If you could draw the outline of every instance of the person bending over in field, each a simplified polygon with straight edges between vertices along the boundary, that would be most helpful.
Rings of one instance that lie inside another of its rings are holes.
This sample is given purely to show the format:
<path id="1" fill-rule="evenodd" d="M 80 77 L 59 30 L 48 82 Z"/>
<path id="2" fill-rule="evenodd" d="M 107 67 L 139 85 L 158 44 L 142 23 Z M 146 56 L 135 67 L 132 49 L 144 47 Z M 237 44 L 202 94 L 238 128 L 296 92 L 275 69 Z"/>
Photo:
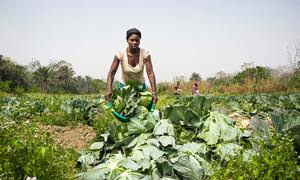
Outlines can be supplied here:
<path id="1" fill-rule="evenodd" d="M 179 86 L 180 86 L 180 82 L 178 81 L 176 86 L 174 88 L 174 93 L 173 91 L 174 95 L 179 95 L 183 92 L 182 91 Z"/>
<path id="2" fill-rule="evenodd" d="M 146 67 L 146 71 L 151 85 L 151 90 L 153 98 L 155 104 L 157 100 L 156 87 L 156 81 L 155 76 L 152 65 L 150 54 L 147 50 L 139 47 L 140 43 L 141 36 L 141 32 L 136 28 L 128 29 L 126 36 L 128 47 L 123 49 L 119 50 L 114 57 L 110 70 L 107 77 L 107 87 L 108 91 L 106 95 L 106 100 L 111 100 L 112 94 L 112 85 L 114 78 L 116 72 L 118 68 L 120 63 L 122 69 L 119 87 L 125 86 L 127 81 L 137 81 L 141 83 L 146 88 L 145 80 L 144 75 L 144 66 Z"/>
<path id="3" fill-rule="evenodd" d="M 196 95 L 200 93 L 199 92 L 198 83 L 194 83 L 192 90 L 192 95 Z"/>

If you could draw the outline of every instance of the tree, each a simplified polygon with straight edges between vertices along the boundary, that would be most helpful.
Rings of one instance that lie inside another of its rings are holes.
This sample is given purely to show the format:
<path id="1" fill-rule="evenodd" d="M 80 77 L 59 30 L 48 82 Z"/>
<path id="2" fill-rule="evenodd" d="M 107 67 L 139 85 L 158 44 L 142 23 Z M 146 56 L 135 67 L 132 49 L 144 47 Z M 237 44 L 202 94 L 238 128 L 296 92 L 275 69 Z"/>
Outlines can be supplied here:
<path id="1" fill-rule="evenodd" d="M 106 86 L 106 84 L 103 80 L 99 79 L 94 79 L 88 76 L 85 76 L 86 81 L 88 86 L 88 93 L 98 93 L 105 90 Z"/>
<path id="2" fill-rule="evenodd" d="M 201 77 L 199 73 L 194 73 L 196 72 L 192 73 L 191 77 L 190 78 L 191 81 L 201 81 Z"/>
<path id="3" fill-rule="evenodd" d="M 293 56 L 288 50 L 288 57 L 291 64 L 293 73 L 292 72 L 291 77 L 289 81 L 289 85 L 292 87 L 296 88 L 300 88 L 300 48 L 298 43 L 295 47 L 295 53 L 294 51 Z"/>
<path id="4" fill-rule="evenodd" d="M 89 90 L 87 82 L 85 78 L 81 76 L 78 76 L 75 78 L 76 80 L 77 93 L 83 94 L 88 93 L 88 89 Z"/>
<path id="5" fill-rule="evenodd" d="M 224 71 L 221 71 L 217 72 L 215 76 L 217 80 L 218 79 L 225 78 L 227 75 Z"/>
<path id="6" fill-rule="evenodd" d="M 264 79 L 268 79 L 271 78 L 271 73 L 270 68 L 258 66 L 254 67 L 248 68 L 234 76 L 233 78 L 234 82 L 243 83 L 244 83 L 246 79 L 251 79 L 256 81 Z"/>
<path id="7" fill-rule="evenodd" d="M 9 58 L 2 55 L 0 55 L 0 82 L 6 83 L 5 82 L 8 81 L 10 82 L 5 84 L 9 84 L 10 87 L 8 88 L 15 92 L 16 87 L 17 88 L 22 88 L 26 90 L 28 89 L 29 85 L 28 77 L 28 73 L 25 67 L 20 65 L 18 65 L 15 63 Z"/>
<path id="8" fill-rule="evenodd" d="M 247 69 L 255 67 L 254 66 L 254 62 L 253 61 L 251 62 L 244 62 L 241 66 L 241 70 L 243 71 Z"/>
<path id="9" fill-rule="evenodd" d="M 22 66 L 17 64 L 7 57 L 0 55 L 0 91 L 7 92 L 24 92 L 24 90 L 38 91 L 54 93 L 98 93 L 106 89 L 106 84 L 103 80 L 99 79 L 94 79 L 88 76 L 83 77 L 79 76 L 75 77 L 75 73 L 73 69 L 71 64 L 67 62 L 62 60 L 45 66 L 41 65 L 40 61 L 35 59 L 27 66 Z"/>
<path id="10" fill-rule="evenodd" d="M 288 51 L 288 58 L 290 63 L 292 67 L 292 69 L 294 72 L 299 70 L 300 68 L 300 49 L 299 44 L 296 44 L 295 48 L 295 52 L 293 54 Z"/>
<path id="11" fill-rule="evenodd" d="M 41 66 L 37 68 L 36 71 L 33 72 L 34 76 L 34 78 L 38 84 L 40 84 L 42 87 L 42 92 L 45 92 L 49 90 L 48 87 L 50 81 L 53 76 L 51 68 L 48 66 L 43 66 L 39 65 Z"/>
<path id="12" fill-rule="evenodd" d="M 66 65 L 62 65 L 55 73 L 56 73 L 56 82 L 58 86 L 59 84 L 62 89 L 60 89 L 64 92 L 67 92 L 76 93 L 76 83 L 74 77 L 75 73 L 72 67 Z"/>
<path id="13" fill-rule="evenodd" d="M 31 72 L 35 72 L 39 67 L 40 69 L 41 65 L 40 61 L 34 58 L 32 60 L 34 61 L 30 62 L 28 66 L 27 65 L 27 69 Z"/>

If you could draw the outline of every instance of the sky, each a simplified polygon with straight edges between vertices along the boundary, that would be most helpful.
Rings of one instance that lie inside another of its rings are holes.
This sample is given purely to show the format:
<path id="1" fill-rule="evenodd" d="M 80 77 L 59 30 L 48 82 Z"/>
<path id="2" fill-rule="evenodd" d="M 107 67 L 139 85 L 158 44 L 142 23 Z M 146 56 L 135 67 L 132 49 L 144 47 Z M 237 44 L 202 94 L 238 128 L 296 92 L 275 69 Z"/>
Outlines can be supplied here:
<path id="1" fill-rule="evenodd" d="M 127 46 L 126 38 L 126 31 L 131 28 L 136 27 L 142 32 L 141 47 L 150 51 L 155 74 L 158 82 L 173 81 L 176 75 L 189 77 L 194 72 L 199 73 L 204 78 L 213 76 L 219 71 L 230 73 L 239 71 L 241 66 L 245 62 L 252 62 L 256 65 L 274 67 L 289 64 L 287 50 L 292 51 L 294 46 L 300 42 L 300 0 L 150 0 L 112 0 L 108 1 L 94 0 L 0 0 L 0 54 L 11 58 L 16 62 L 23 65 L 27 65 L 34 59 L 38 60 L 44 65 L 63 59 L 71 64 L 77 75 L 88 75 L 92 77 L 105 79 L 115 54 L 118 50 Z M 120 68 L 115 78 L 119 79 Z"/>

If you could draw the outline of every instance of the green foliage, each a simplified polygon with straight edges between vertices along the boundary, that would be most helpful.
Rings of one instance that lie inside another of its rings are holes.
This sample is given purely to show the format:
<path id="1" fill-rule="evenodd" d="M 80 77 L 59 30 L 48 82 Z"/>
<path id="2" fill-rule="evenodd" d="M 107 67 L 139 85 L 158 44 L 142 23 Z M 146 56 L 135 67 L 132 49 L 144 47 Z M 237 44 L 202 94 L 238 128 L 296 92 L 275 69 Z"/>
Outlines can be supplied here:
<path id="1" fill-rule="evenodd" d="M 271 71 L 267 68 L 259 66 L 255 66 L 257 67 L 248 68 L 234 76 L 233 78 L 234 82 L 240 83 L 243 84 L 247 78 L 248 79 L 256 80 L 269 79 L 271 76 Z"/>
<path id="2" fill-rule="evenodd" d="M 5 117 L 12 118 L 16 120 L 21 120 L 25 118 L 30 118 L 36 115 L 39 115 L 47 112 L 48 110 L 44 104 L 40 101 L 36 101 L 29 99 L 26 97 L 2 97 L 0 100 L 1 105 L 0 108 L 0 117 Z"/>
<path id="3" fill-rule="evenodd" d="M 10 93 L 11 91 L 10 87 L 11 83 L 11 81 L 3 81 L 1 82 L 0 83 L 0 91 L 3 92 Z"/>
<path id="4" fill-rule="evenodd" d="M 292 76 L 289 81 L 289 86 L 295 88 L 300 88 L 300 60 L 298 64 L 298 66 L 299 66 L 292 75 Z"/>
<path id="5" fill-rule="evenodd" d="M 92 123 L 90 122 L 93 118 L 93 114 L 94 116 L 97 112 L 101 111 L 101 106 L 104 101 L 103 99 L 95 99 L 91 100 L 83 99 L 78 99 L 80 98 L 74 99 L 73 98 L 66 101 L 61 105 L 61 109 L 69 115 L 71 116 L 70 119 L 72 119 L 76 121 L 80 121 L 81 120 L 86 123 L 88 124 Z"/>
<path id="6" fill-rule="evenodd" d="M 157 83 L 156 87 L 157 91 L 157 93 L 161 94 L 166 93 L 167 93 L 169 85 L 170 87 L 171 85 L 171 83 L 164 82 L 166 83 Z"/>
<path id="7" fill-rule="evenodd" d="M 0 55 L 0 82 L 7 81 L 9 81 L 9 87 L 12 91 L 14 89 L 18 86 L 23 87 L 25 90 L 29 88 L 28 73 L 27 75 L 26 68 L 23 66 L 21 66 L 14 63 L 10 58 Z M 7 86 L 5 89 L 6 90 L 8 90 Z M 6 87 L 7 85 L 7 84 L 5 85 Z"/>
<path id="8" fill-rule="evenodd" d="M 290 132 L 292 136 L 294 139 L 294 144 L 296 149 L 300 154 L 300 113 L 299 111 L 291 110 L 287 111 L 287 110 L 276 109 L 275 111 L 271 113 L 271 116 L 274 127 L 275 127 L 276 131 L 282 133 L 286 131 Z"/>
<path id="9" fill-rule="evenodd" d="M 152 99 L 152 93 L 148 92 L 143 89 L 143 85 L 138 82 L 134 81 L 130 82 L 126 82 L 129 84 L 120 89 L 115 89 L 113 90 L 112 101 L 113 110 L 122 115 L 129 118 L 129 117 L 133 117 L 133 116 L 136 112 L 138 106 L 143 106 L 147 108 L 151 105 Z"/>
<path id="10" fill-rule="evenodd" d="M 274 94 L 258 94 L 238 95 L 216 96 L 213 97 L 213 106 L 215 110 L 221 109 L 227 111 L 232 112 L 236 112 L 240 114 L 243 114 L 250 117 L 251 116 L 257 115 L 265 117 L 266 113 L 270 113 L 278 109 L 288 110 L 286 111 L 295 110 L 300 112 L 300 93 L 280 93 Z"/>
<path id="11" fill-rule="evenodd" d="M 19 86 L 18 86 L 14 89 L 14 93 L 17 95 L 24 95 L 25 91 L 25 89 L 23 87 Z"/>
<path id="12" fill-rule="evenodd" d="M 175 96 L 172 94 L 159 94 L 158 98 L 159 98 L 156 104 L 156 108 L 158 109 L 162 109 L 167 106 L 172 104 L 175 103 L 176 99 L 175 101 Z"/>
<path id="13" fill-rule="evenodd" d="M 80 97 L 54 96 L 43 96 L 39 98 L 32 98 L 27 96 L 17 97 L 7 97 L 5 96 L 0 98 L 0 116 L 4 117 L 13 118 L 17 120 L 24 120 L 24 118 L 29 118 L 47 125 L 51 124 L 63 126 L 75 124 L 79 122 L 91 125 L 96 119 L 104 110 L 103 105 L 104 100 L 100 98 L 96 97 Z"/>
<path id="14" fill-rule="evenodd" d="M 207 82 L 212 85 L 215 87 L 213 88 L 217 88 L 221 86 L 227 86 L 232 82 L 232 78 L 234 78 L 230 76 L 226 76 L 224 77 L 219 78 L 213 77 L 207 78 Z"/>
<path id="15" fill-rule="evenodd" d="M 139 105 L 146 107 L 150 106 L 149 105 L 152 101 L 152 93 L 148 92 L 141 92 L 140 95 L 140 100 Z"/>
<path id="16" fill-rule="evenodd" d="M 252 139 L 252 143 L 257 146 L 258 149 L 255 155 L 251 157 L 247 160 L 242 156 L 235 158 L 233 158 L 215 173 L 212 179 L 298 179 L 300 175 L 300 170 L 297 157 L 293 145 L 293 140 L 286 134 L 283 135 L 271 132 L 267 137 Z"/>
<path id="17" fill-rule="evenodd" d="M 78 123 L 79 122 L 72 119 L 68 119 L 71 117 L 65 114 L 67 113 L 61 111 L 57 111 L 57 112 L 46 113 L 40 116 L 35 116 L 33 117 L 33 121 L 38 122 L 40 122 L 45 125 L 50 125 L 63 126 L 72 126 Z"/>
<path id="18" fill-rule="evenodd" d="M 211 103 L 209 98 L 202 96 L 196 97 L 188 97 L 180 99 L 176 104 L 167 108 L 164 113 L 165 119 L 162 119 L 158 111 L 148 112 L 146 108 L 142 106 L 138 106 L 134 115 L 128 123 L 115 124 L 108 129 L 106 134 L 101 135 L 98 142 L 94 143 L 87 151 L 82 153 L 81 157 L 78 160 L 82 172 L 78 175 L 78 179 L 117 179 L 125 177 L 130 177 L 148 179 L 159 179 L 163 178 L 182 179 L 198 179 L 212 176 L 214 171 L 213 162 L 219 159 L 224 159 L 225 161 L 231 157 L 239 155 L 239 151 L 242 147 L 241 131 L 234 127 L 233 121 L 228 117 L 217 112 L 209 112 Z M 185 128 L 189 128 L 188 134 L 193 136 L 188 143 L 178 137 L 177 130 Z M 217 141 L 212 143 L 208 136 L 216 137 Z M 215 122 L 218 123 L 216 128 L 210 124 Z M 238 153 L 232 153 L 233 151 Z"/>
<path id="19" fill-rule="evenodd" d="M 27 66 L 23 66 L 19 65 L 14 62 L 10 58 L 0 55 L 0 91 L 4 92 L 8 92 L 21 93 L 21 88 L 23 88 L 25 93 L 26 91 L 34 92 L 61 93 L 78 93 L 82 94 L 87 93 L 98 93 L 104 91 L 106 86 L 104 81 L 100 79 L 94 79 L 88 76 L 83 77 L 79 76 L 75 77 L 75 73 L 71 65 L 65 61 L 62 60 L 45 66 L 41 65 L 38 59 Z"/>
<path id="20" fill-rule="evenodd" d="M 201 77 L 199 73 L 194 73 L 196 72 L 192 73 L 191 77 L 190 78 L 191 81 L 201 81 Z"/>
<path id="21" fill-rule="evenodd" d="M 161 103 L 162 111 L 149 112 L 145 107 L 137 105 L 132 117 L 128 123 L 121 123 L 115 120 L 110 110 L 104 108 L 104 100 L 97 96 L 85 96 L 65 95 L 53 96 L 41 94 L 29 94 L 25 96 L 15 97 L 5 94 L 0 94 L 0 118 L 2 123 L 0 127 L 0 177 L 4 179 L 9 176 L 16 179 L 36 176 L 40 179 L 62 179 L 73 178 L 74 169 L 72 160 L 73 156 L 69 151 L 65 151 L 54 145 L 49 135 L 39 132 L 33 122 L 48 124 L 67 125 L 74 123 L 83 123 L 91 125 L 97 133 L 97 141 L 83 152 L 78 160 L 79 170 L 78 178 L 89 179 L 120 179 L 124 178 L 143 179 L 158 179 L 162 178 L 179 179 L 200 179 L 204 178 L 225 179 L 279 179 L 286 178 L 296 179 L 299 175 L 299 166 L 293 145 L 297 140 L 295 134 L 299 132 L 300 93 L 286 93 L 284 94 L 259 94 L 220 96 L 177 96 L 176 99 L 170 95 L 159 96 Z M 250 127 L 256 128 L 252 124 L 256 119 L 264 122 L 264 126 L 270 126 L 263 118 L 272 119 L 272 128 L 283 134 L 272 133 L 269 135 L 265 132 L 261 134 L 252 133 L 247 130 L 237 128 L 234 120 L 227 115 L 232 113 L 251 118 Z M 39 153 L 44 151 L 45 147 L 45 160 Z M 291 132 L 290 137 L 284 134 L 287 130 Z M 12 153 L 17 155 L 8 155 L 3 153 Z M 47 170 L 38 169 L 47 167 Z"/>
<path id="22" fill-rule="evenodd" d="M 104 134 L 107 130 L 113 126 L 114 118 L 110 110 L 104 110 L 94 116 L 94 121 L 93 119 L 91 126 L 92 124 L 93 129 L 95 130 L 97 135 Z"/>
<path id="23" fill-rule="evenodd" d="M 51 66 L 43 66 L 39 65 L 35 71 L 33 73 L 34 76 L 33 77 L 37 84 L 40 85 L 41 85 L 42 89 L 41 88 L 42 92 L 48 92 L 49 90 L 49 84 L 51 80 L 51 79 L 54 75 L 54 73 L 50 67 Z"/>
<path id="24" fill-rule="evenodd" d="M 24 179 L 27 177 L 37 177 L 37 179 L 68 179 L 74 177 L 75 170 L 72 161 L 75 156 L 74 152 L 62 149 L 54 145 L 52 140 L 49 135 L 39 132 L 35 126 L 28 122 L 22 122 L 16 123 L 15 121 L 8 119 L 0 118 L 0 177 L 4 179 Z"/>

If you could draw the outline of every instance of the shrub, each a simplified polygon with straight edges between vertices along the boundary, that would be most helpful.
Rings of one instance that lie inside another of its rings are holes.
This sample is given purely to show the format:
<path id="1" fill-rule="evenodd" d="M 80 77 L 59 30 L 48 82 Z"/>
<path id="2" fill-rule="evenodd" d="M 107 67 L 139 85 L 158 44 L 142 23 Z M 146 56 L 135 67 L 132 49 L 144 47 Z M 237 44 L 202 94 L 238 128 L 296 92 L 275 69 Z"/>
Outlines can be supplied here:
<path id="1" fill-rule="evenodd" d="M 4 92 L 8 93 L 11 92 L 10 86 L 11 82 L 12 81 L 2 81 L 4 82 L 0 82 L 0 92 Z"/>
<path id="2" fill-rule="evenodd" d="M 14 93 L 17 95 L 21 95 L 19 96 L 24 95 L 25 91 L 25 89 L 23 87 L 19 86 L 18 86 L 14 89 Z"/>
<path id="3" fill-rule="evenodd" d="M 267 68 L 259 66 L 255 66 L 257 67 L 249 68 L 248 68 L 234 76 L 233 79 L 234 82 L 242 84 L 245 83 L 245 79 L 260 80 L 267 79 L 271 78 L 271 71 Z"/>
<path id="4" fill-rule="evenodd" d="M 67 179 L 74 178 L 75 169 L 74 166 L 74 155 L 71 151 L 67 151 L 53 144 L 53 141 L 49 134 L 39 132 L 36 127 L 29 123 L 20 123 L 18 124 L 11 120 L 1 118 L 0 121 L 0 177 L 4 179 L 24 179 L 27 177 L 37 177 L 37 179 Z"/>
<path id="5" fill-rule="evenodd" d="M 294 88 L 300 88 L 300 69 L 296 71 L 295 71 L 292 76 L 289 82 L 289 85 Z"/>
<path id="6" fill-rule="evenodd" d="M 297 179 L 297 177 L 300 177 L 300 171 L 297 156 L 293 144 L 293 140 L 287 134 L 271 133 L 263 138 L 258 138 L 253 140 L 254 145 L 258 150 L 257 154 L 251 157 L 250 161 L 246 161 L 242 156 L 232 159 L 222 168 L 214 175 L 213 179 Z"/>

